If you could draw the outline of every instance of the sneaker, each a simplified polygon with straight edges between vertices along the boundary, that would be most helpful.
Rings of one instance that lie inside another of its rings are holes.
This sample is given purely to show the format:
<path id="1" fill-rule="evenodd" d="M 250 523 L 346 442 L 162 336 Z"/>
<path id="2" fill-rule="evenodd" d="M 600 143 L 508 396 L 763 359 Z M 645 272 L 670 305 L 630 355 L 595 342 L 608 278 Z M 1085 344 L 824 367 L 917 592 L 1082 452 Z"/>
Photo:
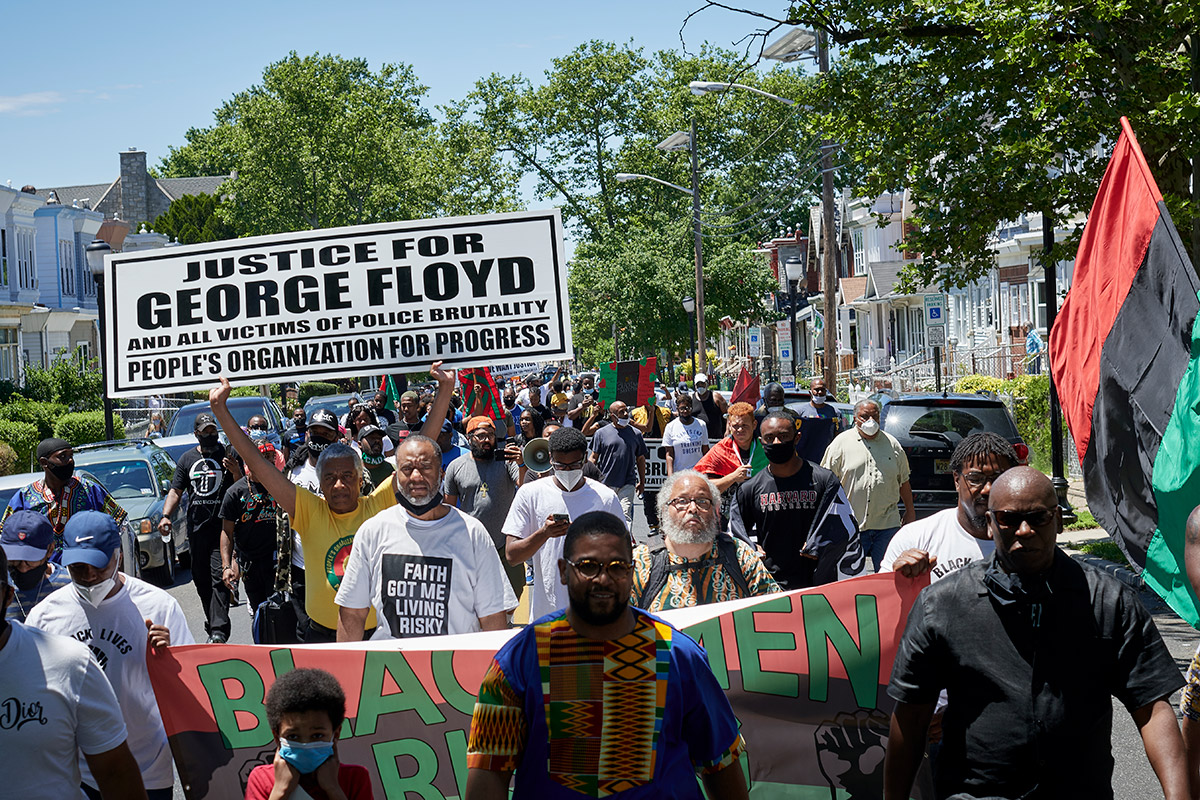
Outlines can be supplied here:
<path id="1" fill-rule="evenodd" d="M 209 644 L 223 644 L 227 643 L 227 638 L 224 633 L 217 632 L 209 635 L 207 642 Z"/>

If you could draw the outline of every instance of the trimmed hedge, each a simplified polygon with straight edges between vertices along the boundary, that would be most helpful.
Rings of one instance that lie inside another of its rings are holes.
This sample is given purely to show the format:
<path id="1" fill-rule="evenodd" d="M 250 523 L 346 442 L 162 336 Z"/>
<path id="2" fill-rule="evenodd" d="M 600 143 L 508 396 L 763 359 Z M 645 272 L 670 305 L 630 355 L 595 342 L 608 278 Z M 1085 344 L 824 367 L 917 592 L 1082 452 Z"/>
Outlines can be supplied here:
<path id="1" fill-rule="evenodd" d="M 16 465 L 18 464 L 16 451 L 8 444 L 4 442 L 0 442 L 0 476 L 7 475 L 17 474 Z"/>
<path id="2" fill-rule="evenodd" d="M 1019 433 L 1030 449 L 1029 464 L 1047 473 L 1051 470 L 1050 458 L 1052 438 L 1050 432 L 1049 376 L 1045 375 L 1023 375 L 1010 381 L 988 376 L 972 375 L 963 377 L 955 383 L 954 391 L 972 393 L 980 391 L 989 391 L 998 395 L 1007 394 L 1013 397 L 1013 414 Z"/>
<path id="3" fill-rule="evenodd" d="M 9 402 L 0 406 L 0 419 L 16 422 L 22 422 L 32 424 L 37 428 L 39 440 L 51 437 L 58 419 L 68 412 L 68 407 L 60 403 L 53 403 L 30 400 L 22 398 L 14 398 Z"/>
<path id="4" fill-rule="evenodd" d="M 15 451 L 16 461 L 14 472 L 21 473 L 29 471 L 32 455 L 37 445 L 43 437 L 39 437 L 37 427 L 30 423 L 0 419 L 0 443 L 6 443 Z"/>
<path id="5" fill-rule="evenodd" d="M 322 382 L 307 382 L 299 384 L 297 395 L 297 401 L 300 406 L 304 406 L 308 399 L 315 396 L 322 396 L 343 393 L 337 384 Z"/>
<path id="6" fill-rule="evenodd" d="M 78 445 L 105 440 L 105 424 L 103 411 L 86 411 L 66 414 L 60 418 L 54 429 L 54 436 L 68 441 L 73 445 Z M 114 438 L 118 440 L 125 438 L 125 434 L 123 422 L 119 417 L 114 416 Z"/>

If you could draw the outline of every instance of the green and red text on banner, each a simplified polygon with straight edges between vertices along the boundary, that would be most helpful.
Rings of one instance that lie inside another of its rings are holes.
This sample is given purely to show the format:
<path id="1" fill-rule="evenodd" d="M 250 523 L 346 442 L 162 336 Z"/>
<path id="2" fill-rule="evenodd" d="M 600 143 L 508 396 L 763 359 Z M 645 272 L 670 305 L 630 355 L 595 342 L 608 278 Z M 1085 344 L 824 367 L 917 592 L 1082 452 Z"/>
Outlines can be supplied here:
<path id="1" fill-rule="evenodd" d="M 295 667 L 317 667 L 333 672 L 347 692 L 347 717 L 340 734 L 339 755 L 343 763 L 363 764 L 370 772 L 376 797 L 462 798 L 466 780 L 466 746 L 475 694 L 492 656 L 512 631 L 430 639 L 324 647 L 204 646 L 174 647 L 150 658 L 150 672 L 182 784 L 189 799 L 242 797 L 250 770 L 273 759 L 274 747 L 262 700 L 275 677 Z M 915 596 L 927 584 L 890 573 L 863 577 L 809 590 L 668 612 L 662 616 L 703 644 L 717 679 L 726 690 L 748 745 L 747 766 L 756 798 L 881 797 L 883 756 L 892 702 L 885 693 L 896 649 Z"/>

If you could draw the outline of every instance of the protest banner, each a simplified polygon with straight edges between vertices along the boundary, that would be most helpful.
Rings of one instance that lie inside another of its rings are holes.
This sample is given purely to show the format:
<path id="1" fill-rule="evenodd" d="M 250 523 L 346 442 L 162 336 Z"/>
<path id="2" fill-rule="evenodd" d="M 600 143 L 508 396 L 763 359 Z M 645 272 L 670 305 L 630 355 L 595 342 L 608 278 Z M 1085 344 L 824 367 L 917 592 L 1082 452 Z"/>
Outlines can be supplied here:
<path id="1" fill-rule="evenodd" d="M 189 799 L 242 797 L 251 768 L 272 761 L 274 748 L 262 701 L 275 676 L 296 667 L 319 667 L 335 674 L 347 694 L 347 718 L 340 733 L 340 761 L 364 765 L 370 772 L 375 797 L 421 797 L 427 800 L 463 797 L 466 778 L 465 753 L 475 695 L 492 655 L 515 631 L 330 646 L 285 647 L 238 645 L 173 647 L 149 655 L 150 674 L 185 794 Z M 886 572 L 811 589 L 667 612 L 661 616 L 696 639 L 706 650 L 716 678 L 727 693 L 748 744 L 747 766 L 755 798 L 879 797 L 891 701 L 885 693 L 895 653 L 908 613 L 927 578 L 914 581 Z"/>
<path id="2" fill-rule="evenodd" d="M 596 387 L 599 395 L 598 400 L 606 406 L 616 401 L 624 402 L 630 409 L 643 403 L 653 394 L 657 360 L 656 356 L 648 359 L 612 362 L 600 366 Z"/>
<path id="3" fill-rule="evenodd" d="M 105 258 L 104 294 L 109 395 L 119 397 L 209 388 L 221 374 L 237 386 L 285 380 L 391 374 L 426 370 L 430 362 L 441 360 L 449 367 L 568 357 L 572 350 L 561 218 L 556 210 L 379 224 L 282 234 L 110 255 Z"/>

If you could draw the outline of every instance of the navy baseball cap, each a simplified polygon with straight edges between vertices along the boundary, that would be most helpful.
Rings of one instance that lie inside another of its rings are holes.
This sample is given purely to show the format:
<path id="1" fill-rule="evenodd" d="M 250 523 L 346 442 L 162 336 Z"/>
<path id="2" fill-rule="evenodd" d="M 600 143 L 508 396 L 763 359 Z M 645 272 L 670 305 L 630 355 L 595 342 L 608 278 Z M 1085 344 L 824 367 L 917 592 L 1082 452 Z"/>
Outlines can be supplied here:
<path id="1" fill-rule="evenodd" d="M 375 433 L 383 434 L 384 432 L 380 427 L 369 424 L 360 429 L 356 438 L 360 442 L 368 436 Z"/>
<path id="2" fill-rule="evenodd" d="M 64 528 L 64 547 L 62 553 L 62 565 L 67 566 L 78 563 L 84 563 L 99 569 L 107 566 L 113 554 L 122 545 L 117 524 L 113 518 L 104 512 L 88 510 L 76 513 L 69 519 Z"/>
<path id="3" fill-rule="evenodd" d="M 0 544 L 9 560 L 39 561 L 46 557 L 48 550 L 54 538 L 53 528 L 45 516 L 37 512 L 29 510 L 18 510 L 11 514 L 3 524 L 3 530 L 0 534 Z"/>

